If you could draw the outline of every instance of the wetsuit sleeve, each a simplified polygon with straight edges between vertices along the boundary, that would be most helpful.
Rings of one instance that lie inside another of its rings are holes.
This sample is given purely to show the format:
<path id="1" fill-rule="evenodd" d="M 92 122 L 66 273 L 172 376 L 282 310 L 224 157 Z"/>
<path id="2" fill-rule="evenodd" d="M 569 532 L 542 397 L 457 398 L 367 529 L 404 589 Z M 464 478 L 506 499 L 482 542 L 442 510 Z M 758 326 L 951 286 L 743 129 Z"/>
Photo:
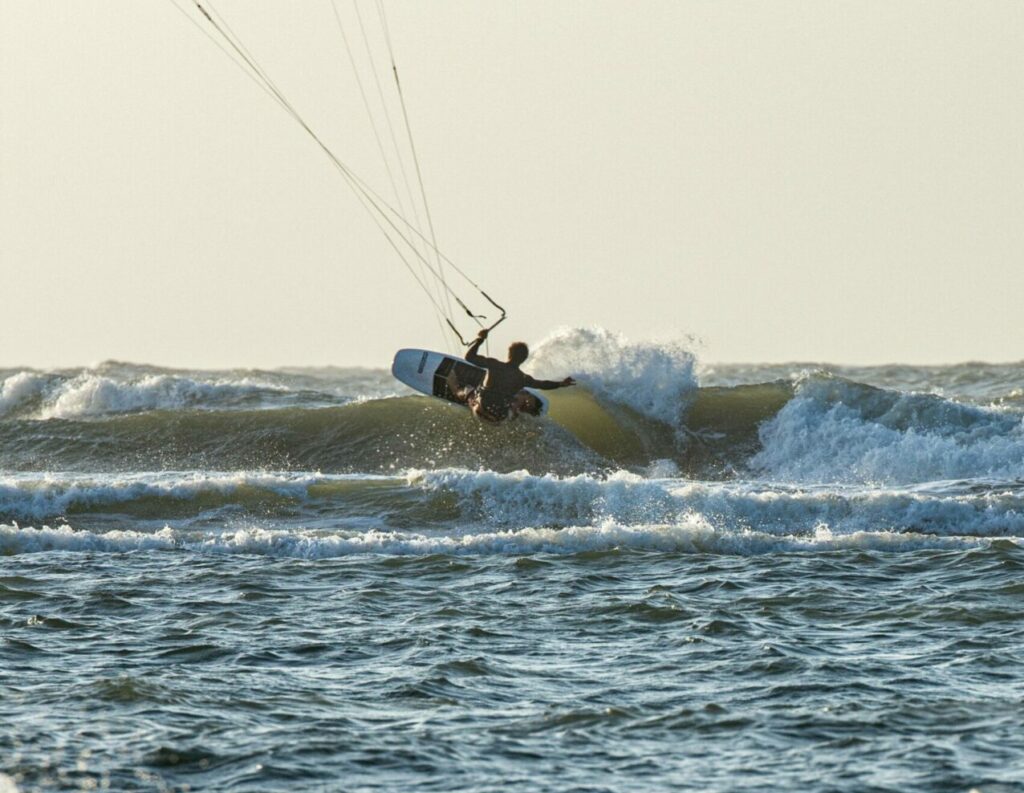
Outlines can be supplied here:
<path id="1" fill-rule="evenodd" d="M 525 375 L 525 386 L 543 390 L 550 390 L 562 387 L 562 381 L 544 380 L 538 380 L 529 375 Z"/>

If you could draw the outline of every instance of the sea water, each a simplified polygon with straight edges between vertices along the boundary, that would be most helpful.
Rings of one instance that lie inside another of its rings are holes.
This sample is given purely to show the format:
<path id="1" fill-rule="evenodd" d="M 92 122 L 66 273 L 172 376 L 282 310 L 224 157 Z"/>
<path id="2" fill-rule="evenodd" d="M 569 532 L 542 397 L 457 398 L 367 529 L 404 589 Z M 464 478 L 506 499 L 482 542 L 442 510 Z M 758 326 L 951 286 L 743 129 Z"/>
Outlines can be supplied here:
<path id="1" fill-rule="evenodd" d="M 540 346 L 526 368 L 541 377 L 577 376 L 581 386 L 554 393 L 551 417 L 494 427 L 474 421 L 464 409 L 410 393 L 382 369 L 188 371 L 113 362 L 70 370 L 0 369 L 0 790 L 439 790 L 633 791 L 637 790 L 1020 791 L 1024 782 L 1024 364 L 857 368 L 821 365 L 701 366 L 681 343 L 633 345 L 606 331 L 561 332 Z"/>

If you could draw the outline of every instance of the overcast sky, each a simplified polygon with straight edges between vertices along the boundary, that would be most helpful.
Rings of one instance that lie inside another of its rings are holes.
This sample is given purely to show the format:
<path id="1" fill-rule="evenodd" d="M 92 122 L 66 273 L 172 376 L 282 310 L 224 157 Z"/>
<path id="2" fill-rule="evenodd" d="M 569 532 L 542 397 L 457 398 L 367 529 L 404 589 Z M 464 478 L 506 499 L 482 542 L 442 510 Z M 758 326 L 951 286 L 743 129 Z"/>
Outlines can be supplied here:
<path id="1" fill-rule="evenodd" d="M 388 19 L 440 247 L 511 312 L 498 340 L 540 341 L 557 326 L 601 326 L 640 340 L 693 334 L 705 342 L 700 357 L 712 361 L 936 362 L 1020 359 L 1024 327 L 1024 2 L 594 2 L 389 2 Z M 444 344 L 430 305 L 320 149 L 168 0 L 0 0 L 0 262 L 5 284 L 0 365 L 74 365 L 113 359 L 181 366 L 387 365 L 395 348 Z M 384 194 L 389 183 L 328 1 L 213 0 L 216 7 L 300 111 L 344 161 Z M 359 37 L 350 0 L 337 0 L 348 34 Z"/>

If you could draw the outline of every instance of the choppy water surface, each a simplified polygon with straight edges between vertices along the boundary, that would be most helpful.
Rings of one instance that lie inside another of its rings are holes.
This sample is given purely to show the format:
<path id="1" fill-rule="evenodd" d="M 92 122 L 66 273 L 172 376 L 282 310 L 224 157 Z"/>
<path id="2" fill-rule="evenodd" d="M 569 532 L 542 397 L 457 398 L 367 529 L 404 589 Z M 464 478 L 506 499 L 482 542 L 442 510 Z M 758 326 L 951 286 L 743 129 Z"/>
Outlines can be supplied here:
<path id="1" fill-rule="evenodd" d="M 577 331 L 550 338 L 531 361 L 538 376 L 575 374 L 584 387 L 554 394 L 551 418 L 495 428 L 474 423 L 463 410 L 410 394 L 379 370 L 189 372 L 113 363 L 79 371 L 0 370 L 0 772 L 0 790 L 587 790 L 1024 790 L 1024 396 L 1024 365 L 951 367 L 699 366 L 682 347 L 630 345 L 606 333 Z"/>

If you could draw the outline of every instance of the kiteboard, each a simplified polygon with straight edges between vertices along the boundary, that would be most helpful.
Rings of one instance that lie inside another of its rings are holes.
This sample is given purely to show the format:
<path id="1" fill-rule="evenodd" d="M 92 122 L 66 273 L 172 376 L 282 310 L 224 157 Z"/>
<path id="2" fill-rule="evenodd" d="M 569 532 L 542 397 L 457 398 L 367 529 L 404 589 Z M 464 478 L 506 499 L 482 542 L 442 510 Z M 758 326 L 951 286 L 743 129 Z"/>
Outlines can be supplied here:
<path id="1" fill-rule="evenodd" d="M 448 383 L 448 374 L 453 371 L 460 387 L 476 387 L 482 385 L 487 370 L 459 358 L 444 353 L 414 349 L 401 349 L 395 355 L 392 367 L 392 375 L 404 384 L 421 393 L 461 405 L 465 404 L 451 390 Z M 549 405 L 548 399 L 535 389 L 524 389 L 538 400 L 540 407 L 539 415 L 547 414 Z"/>

